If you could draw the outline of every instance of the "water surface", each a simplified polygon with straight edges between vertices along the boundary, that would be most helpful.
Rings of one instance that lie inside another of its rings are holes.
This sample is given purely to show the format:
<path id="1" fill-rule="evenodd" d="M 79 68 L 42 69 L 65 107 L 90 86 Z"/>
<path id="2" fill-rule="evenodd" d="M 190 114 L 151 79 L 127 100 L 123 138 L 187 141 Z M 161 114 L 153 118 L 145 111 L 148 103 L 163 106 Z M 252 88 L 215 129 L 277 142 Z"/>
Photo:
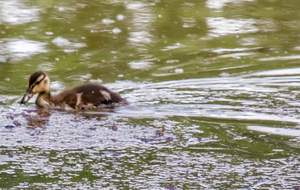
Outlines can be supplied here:
<path id="1" fill-rule="evenodd" d="M 49 1 L 45 2 L 14 0 L 0 2 L 0 186 L 4 189 L 40 189 L 44 188 L 61 189 L 276 189 L 292 189 L 300 186 L 299 160 L 300 134 L 299 105 L 298 101 L 300 80 L 299 5 L 298 1 L 280 2 L 246 0 L 232 1 L 228 0 L 184 1 Z M 100 83 L 119 93 L 132 104 L 110 109 L 82 111 L 47 110 L 37 108 L 34 104 L 34 98 L 26 105 L 18 104 L 25 92 L 30 74 L 37 70 L 44 70 L 49 74 L 53 93 L 87 82 Z"/>

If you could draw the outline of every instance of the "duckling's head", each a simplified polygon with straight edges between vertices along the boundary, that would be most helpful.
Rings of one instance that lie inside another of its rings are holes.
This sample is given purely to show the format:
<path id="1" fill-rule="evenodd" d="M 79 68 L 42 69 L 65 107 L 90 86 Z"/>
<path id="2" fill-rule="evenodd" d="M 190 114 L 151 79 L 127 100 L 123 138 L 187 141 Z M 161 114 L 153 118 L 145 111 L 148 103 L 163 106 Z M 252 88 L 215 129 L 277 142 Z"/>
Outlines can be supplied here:
<path id="1" fill-rule="evenodd" d="M 45 73 L 41 71 L 37 71 L 31 75 L 29 79 L 29 84 L 26 93 L 22 99 L 21 102 L 21 104 L 27 103 L 30 99 L 35 93 L 50 93 L 50 82 L 49 78 Z"/>

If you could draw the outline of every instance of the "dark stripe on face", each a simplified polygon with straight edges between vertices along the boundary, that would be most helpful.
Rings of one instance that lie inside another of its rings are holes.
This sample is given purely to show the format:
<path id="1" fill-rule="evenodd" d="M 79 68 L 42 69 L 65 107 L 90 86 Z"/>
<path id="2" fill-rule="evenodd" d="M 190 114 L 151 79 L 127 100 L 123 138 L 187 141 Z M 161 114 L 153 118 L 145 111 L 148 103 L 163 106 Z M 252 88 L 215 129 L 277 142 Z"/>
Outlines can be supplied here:
<path id="1" fill-rule="evenodd" d="M 36 81 L 39 77 L 40 79 L 40 76 L 44 76 L 43 77 L 41 80 L 33 82 L 34 83 L 30 85 L 29 88 L 32 89 L 37 85 L 41 83 L 39 82 L 42 82 L 44 79 L 46 75 L 44 74 L 41 75 L 36 79 Z"/>
<path id="2" fill-rule="evenodd" d="M 36 82 L 36 85 L 40 84 L 41 81 L 42 83 L 43 79 L 44 81 L 45 75 L 43 75 L 43 78 L 39 81 Z"/>

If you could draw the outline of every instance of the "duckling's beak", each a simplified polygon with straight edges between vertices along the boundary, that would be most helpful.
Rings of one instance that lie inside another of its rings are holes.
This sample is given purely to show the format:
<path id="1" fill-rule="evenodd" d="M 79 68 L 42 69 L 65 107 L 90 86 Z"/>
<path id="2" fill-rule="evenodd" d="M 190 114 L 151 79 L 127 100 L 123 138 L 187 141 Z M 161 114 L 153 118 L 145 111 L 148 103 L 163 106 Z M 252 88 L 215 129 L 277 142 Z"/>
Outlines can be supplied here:
<path id="1" fill-rule="evenodd" d="M 35 93 L 31 91 L 33 90 L 30 88 L 28 88 L 25 95 L 23 97 L 21 101 L 21 104 L 23 104 L 27 103 L 30 99 Z"/>

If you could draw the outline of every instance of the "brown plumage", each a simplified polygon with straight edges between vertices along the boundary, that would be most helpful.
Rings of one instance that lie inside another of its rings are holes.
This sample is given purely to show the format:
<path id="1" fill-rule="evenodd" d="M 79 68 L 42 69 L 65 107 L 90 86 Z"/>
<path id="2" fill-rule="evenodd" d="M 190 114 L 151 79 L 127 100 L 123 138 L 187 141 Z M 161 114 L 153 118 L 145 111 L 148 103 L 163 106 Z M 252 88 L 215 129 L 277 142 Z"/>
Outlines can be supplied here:
<path id="1" fill-rule="evenodd" d="M 80 109 L 87 109 L 96 108 L 102 105 L 123 104 L 127 104 L 126 100 L 125 100 L 117 93 L 111 91 L 105 87 L 101 85 L 97 84 L 84 84 L 69 90 L 62 91 L 62 92 L 56 95 L 51 95 L 50 90 L 50 79 L 45 73 L 41 71 L 37 71 L 30 76 L 29 81 L 29 85 L 27 89 L 26 93 L 21 101 L 22 104 L 28 102 L 31 97 L 36 93 L 38 93 L 38 96 L 36 100 L 36 104 L 40 107 L 55 107 L 57 106 L 65 108 Z"/>

